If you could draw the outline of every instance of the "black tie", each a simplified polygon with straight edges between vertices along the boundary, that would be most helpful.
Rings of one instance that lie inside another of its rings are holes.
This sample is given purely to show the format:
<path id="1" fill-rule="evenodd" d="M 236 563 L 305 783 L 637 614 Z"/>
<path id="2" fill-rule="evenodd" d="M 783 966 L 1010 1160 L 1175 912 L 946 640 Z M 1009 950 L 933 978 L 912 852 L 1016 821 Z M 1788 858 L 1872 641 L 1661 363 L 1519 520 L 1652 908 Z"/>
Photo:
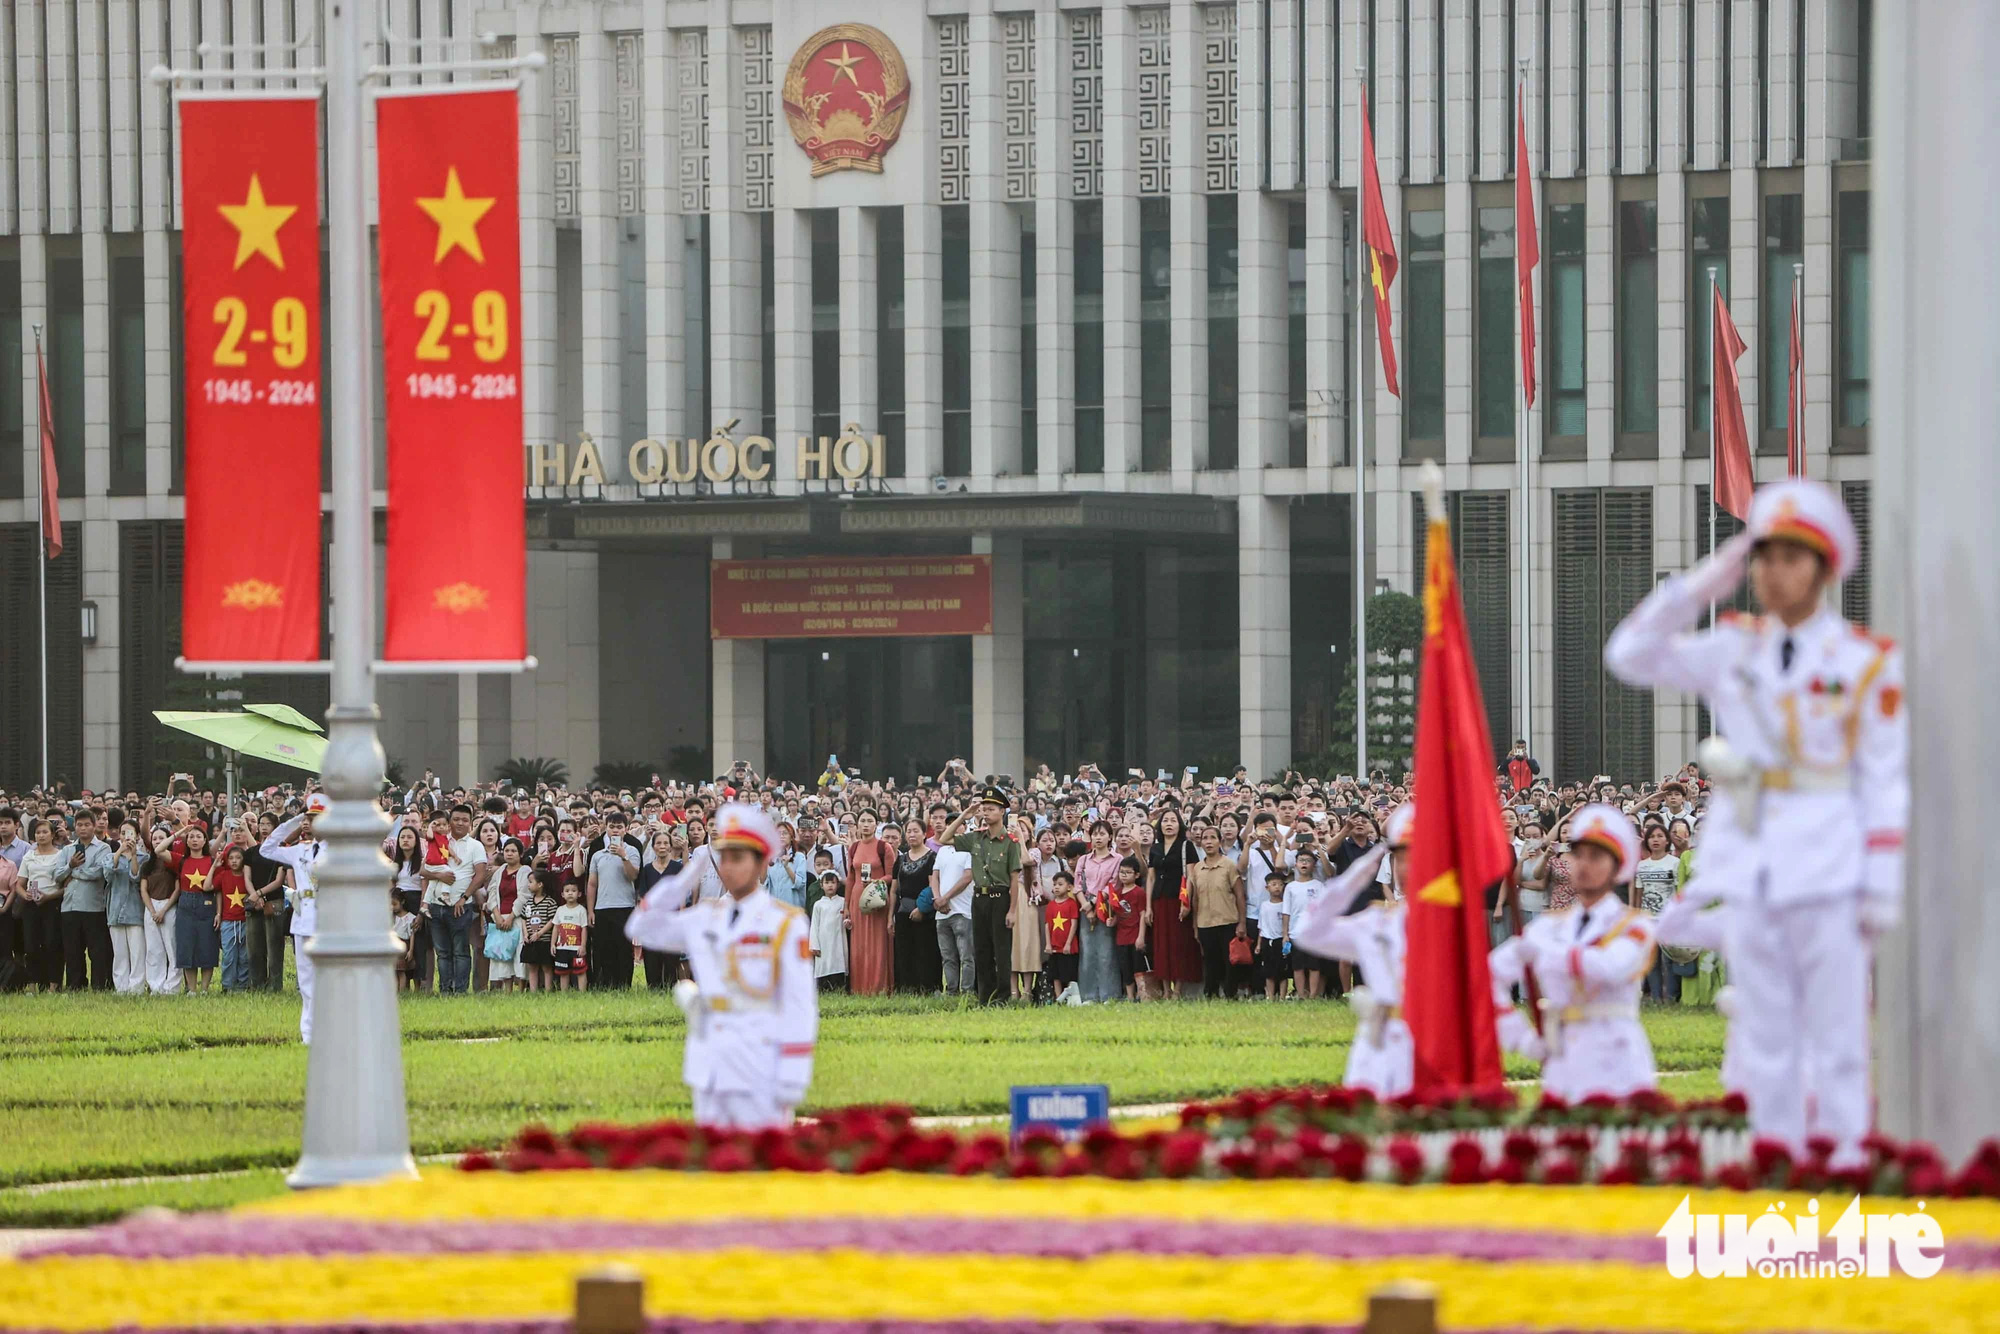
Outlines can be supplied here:
<path id="1" fill-rule="evenodd" d="M 1588 910 L 1579 911 L 1578 918 L 1577 938 L 1580 940 L 1585 936 L 1589 922 Z"/>
<path id="2" fill-rule="evenodd" d="M 1793 660 L 1795 646 L 1791 636 L 1786 636 L 1781 643 L 1781 672 L 1788 672 Z"/>
<path id="3" fill-rule="evenodd" d="M 732 928 L 736 925 L 740 915 L 740 905 L 732 905 L 730 915 L 730 925 Z"/>

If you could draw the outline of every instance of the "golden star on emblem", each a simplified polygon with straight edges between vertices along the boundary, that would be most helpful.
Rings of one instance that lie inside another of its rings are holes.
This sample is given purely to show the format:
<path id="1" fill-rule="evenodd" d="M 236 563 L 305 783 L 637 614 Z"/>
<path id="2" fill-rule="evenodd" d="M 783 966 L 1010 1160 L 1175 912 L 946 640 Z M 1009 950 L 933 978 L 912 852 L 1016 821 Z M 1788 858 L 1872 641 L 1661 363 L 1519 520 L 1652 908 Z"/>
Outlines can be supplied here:
<path id="1" fill-rule="evenodd" d="M 843 74 L 858 87 L 858 77 L 855 73 L 854 67 L 865 57 L 851 56 L 849 44 L 842 41 L 840 57 L 828 57 L 825 62 L 835 67 L 836 72 L 832 79 L 835 85 Z"/>
<path id="2" fill-rule="evenodd" d="M 225 897 L 231 907 L 242 907 L 246 896 L 244 892 L 239 890 L 229 892 Z"/>
<path id="3" fill-rule="evenodd" d="M 271 204 L 266 201 L 258 174 L 253 172 L 249 182 L 246 199 L 242 205 L 218 205 L 218 211 L 238 230 L 239 238 L 233 267 L 239 271 L 252 255 L 262 255 L 280 270 L 286 268 L 277 237 L 280 229 L 297 211 L 297 206 Z"/>
<path id="4" fill-rule="evenodd" d="M 208 880 L 208 873 L 200 870 L 189 870 L 186 876 L 188 887 L 194 889 L 201 889 L 206 887 Z"/>
<path id="5" fill-rule="evenodd" d="M 439 227 L 434 263 L 441 262 L 454 247 L 464 250 L 476 263 L 484 264 L 483 252 L 476 227 L 496 201 L 493 197 L 475 198 L 465 196 L 456 167 L 450 167 L 442 197 L 418 197 L 416 203 Z"/>
<path id="6" fill-rule="evenodd" d="M 1065 917 L 1060 912 L 1051 918 L 1050 922 L 1051 930 L 1060 931 L 1068 924 L 1069 919 Z"/>

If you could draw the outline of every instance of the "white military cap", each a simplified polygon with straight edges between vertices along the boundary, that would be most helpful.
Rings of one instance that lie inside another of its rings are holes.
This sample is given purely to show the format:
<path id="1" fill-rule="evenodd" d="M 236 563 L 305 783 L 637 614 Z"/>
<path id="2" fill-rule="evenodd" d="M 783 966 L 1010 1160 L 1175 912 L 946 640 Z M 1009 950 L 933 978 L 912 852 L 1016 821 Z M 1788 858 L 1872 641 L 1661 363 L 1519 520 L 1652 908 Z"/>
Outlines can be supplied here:
<path id="1" fill-rule="evenodd" d="M 778 830 L 770 817 L 761 807 L 739 802 L 730 802 L 721 807 L 711 824 L 710 843 L 717 851 L 734 847 L 749 848 L 767 860 L 775 855 L 779 846 Z"/>
<path id="2" fill-rule="evenodd" d="M 1593 803 L 1580 808 L 1570 820 L 1570 841 L 1572 845 L 1593 844 L 1612 852 L 1619 860 L 1617 879 L 1621 883 L 1631 879 L 1639 862 L 1640 844 L 1637 832 L 1630 818 L 1617 807 L 1603 803 Z"/>
<path id="3" fill-rule="evenodd" d="M 1765 485 L 1754 493 L 1747 527 L 1753 541 L 1784 540 L 1799 543 L 1821 554 L 1835 578 L 1844 579 L 1851 573 L 1858 557 L 1858 540 L 1851 518 L 1837 493 L 1825 484 L 1807 479 L 1790 479 Z"/>
<path id="4" fill-rule="evenodd" d="M 1406 801 L 1391 811 L 1385 822 L 1385 840 L 1392 850 L 1407 846 L 1412 832 L 1416 809 L 1414 801 Z"/>

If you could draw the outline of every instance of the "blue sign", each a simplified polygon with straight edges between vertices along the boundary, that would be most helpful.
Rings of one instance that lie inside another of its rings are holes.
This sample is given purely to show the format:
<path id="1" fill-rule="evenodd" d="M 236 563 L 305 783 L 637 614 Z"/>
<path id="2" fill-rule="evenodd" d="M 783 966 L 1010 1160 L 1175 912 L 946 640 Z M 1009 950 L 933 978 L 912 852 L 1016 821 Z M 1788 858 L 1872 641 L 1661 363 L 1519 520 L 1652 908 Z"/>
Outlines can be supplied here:
<path id="1" fill-rule="evenodd" d="M 1110 1125 L 1110 1099 L 1107 1085 L 1013 1086 L 1010 1091 L 1011 1138 L 1016 1144 L 1025 1132 L 1032 1129 L 1051 1131 L 1070 1141 L 1079 1140 L 1090 1128 Z"/>

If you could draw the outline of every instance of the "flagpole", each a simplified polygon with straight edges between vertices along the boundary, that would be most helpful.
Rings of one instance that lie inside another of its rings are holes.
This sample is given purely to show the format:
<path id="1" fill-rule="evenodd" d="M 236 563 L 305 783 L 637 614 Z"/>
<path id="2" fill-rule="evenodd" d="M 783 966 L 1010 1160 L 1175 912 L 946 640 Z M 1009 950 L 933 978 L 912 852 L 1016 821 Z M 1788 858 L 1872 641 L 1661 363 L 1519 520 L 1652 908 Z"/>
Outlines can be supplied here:
<path id="1" fill-rule="evenodd" d="M 1793 447 L 1797 453 L 1787 473 L 1803 478 L 1807 473 L 1805 398 L 1805 368 L 1803 358 L 1803 262 L 1795 262 L 1793 266 L 1792 323 L 1798 338 L 1800 357 L 1795 386 L 1788 386 L 1791 413 L 1795 422 Z M 1790 359 L 1790 351 L 1788 343 L 1788 366 Z"/>
<path id="2" fill-rule="evenodd" d="M 1707 518 L 1709 556 L 1713 557 L 1716 550 L 1716 518 L 1719 484 L 1718 459 L 1719 428 L 1715 328 L 1715 304 L 1719 299 L 1718 268 L 1712 265 L 1706 269 L 1711 288 L 1708 347 L 1710 388 L 1711 487 Z M 1709 604 L 1709 627 L 1715 626 L 1716 604 L 1712 598 Z M 1714 719 L 1711 711 L 1710 720 L 1712 733 Z"/>
<path id="3" fill-rule="evenodd" d="M 38 539 L 36 555 L 39 574 L 39 622 L 38 627 L 40 698 L 40 772 L 42 790 L 47 793 L 50 781 L 49 761 L 50 747 L 47 569 L 48 565 L 47 502 L 47 471 L 43 464 L 41 435 L 48 425 L 42 420 L 44 400 L 40 383 L 45 374 L 40 336 L 42 325 L 33 326 L 37 360 L 38 379 L 36 396 L 37 414 L 37 517 Z"/>
<path id="4" fill-rule="evenodd" d="M 1368 782 L 1368 692 L 1366 662 L 1366 533 L 1365 440 L 1362 403 L 1366 396 L 1366 332 L 1364 324 L 1364 295 L 1369 289 L 1364 197 L 1366 188 L 1359 176 L 1369 165 L 1360 161 L 1358 154 L 1354 244 L 1355 264 L 1355 376 L 1353 397 L 1355 484 L 1354 531 L 1356 725 L 1356 782 Z M 1365 81 L 1366 65 L 1356 64 L 1357 77 Z"/>
<path id="5" fill-rule="evenodd" d="M 1527 353 L 1523 332 L 1526 326 L 1528 285 L 1516 280 L 1516 431 L 1518 486 L 1521 498 L 1520 544 L 1521 609 L 1519 642 L 1520 702 L 1519 736 L 1527 743 L 1530 756 L 1535 750 L 1532 728 L 1533 677 L 1532 654 L 1533 583 L 1532 572 L 1533 513 L 1530 434 L 1524 381 Z M 1524 116 L 1529 59 L 1518 60 L 1519 114 Z M 1515 166 L 1517 174 L 1525 178 L 1530 170 L 1524 152 Z M 1521 230 L 1517 218 L 1515 247 L 1521 246 Z"/>

